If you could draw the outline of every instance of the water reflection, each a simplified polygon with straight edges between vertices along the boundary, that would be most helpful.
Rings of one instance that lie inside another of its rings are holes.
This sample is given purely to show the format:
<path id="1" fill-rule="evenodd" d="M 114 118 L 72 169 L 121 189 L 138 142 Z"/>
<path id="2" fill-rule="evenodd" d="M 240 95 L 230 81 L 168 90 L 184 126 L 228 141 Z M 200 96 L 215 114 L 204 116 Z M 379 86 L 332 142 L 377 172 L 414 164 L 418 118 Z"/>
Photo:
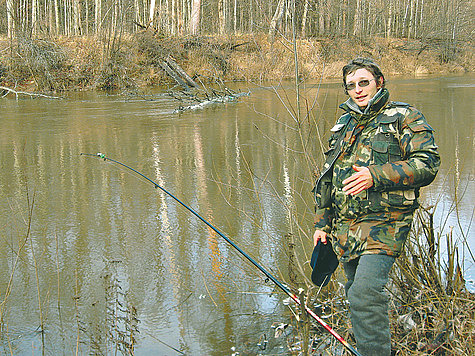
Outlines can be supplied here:
<path id="1" fill-rule="evenodd" d="M 301 287 L 306 281 L 298 270 L 307 271 L 312 218 L 311 189 L 313 162 L 320 163 L 327 133 L 337 114 L 335 107 L 344 99 L 339 84 L 304 87 L 309 98 L 317 98 L 302 139 L 286 109 L 271 90 L 258 89 L 240 102 L 172 116 L 173 103 L 169 101 L 126 101 L 121 98 L 84 93 L 64 101 L 3 101 L 0 136 L 0 192 L 3 198 L 0 203 L 0 264 L 1 346 L 15 354 L 29 354 L 44 347 L 47 353 L 72 353 L 78 345 L 82 353 L 108 353 L 118 346 L 113 341 L 121 334 L 128 343 L 136 337 L 135 354 L 161 353 L 214 354 L 230 353 L 233 347 L 244 353 L 265 353 L 256 346 L 264 334 L 271 335 L 273 322 L 288 320 L 286 309 L 281 302 L 283 296 L 219 237 L 159 189 L 114 165 L 78 156 L 80 152 L 94 153 L 99 151 L 132 166 L 175 194 L 228 236 L 278 278 Z M 435 129 L 443 160 L 441 170 L 434 184 L 422 191 L 425 205 L 435 204 L 439 231 L 443 233 L 452 227 L 460 242 L 466 236 L 473 251 L 474 175 L 473 77 L 394 80 L 389 87 L 393 99 L 410 102 L 421 110 Z M 268 353 L 284 352 L 284 341 L 269 338 Z M 44 321 L 44 343 L 37 331 L 40 324 L 40 306 Z M 468 278 L 474 279 L 472 260 L 466 266 Z M 300 153 L 305 147 L 310 153 L 310 163 Z M 10 276 L 12 288 L 9 297 L 5 298 Z M 300 258 L 295 260 L 289 249 L 294 249 Z M 121 324 L 113 324 L 114 318 L 122 320 Z M 32 218 L 29 226 L 28 213 L 31 209 Z"/>

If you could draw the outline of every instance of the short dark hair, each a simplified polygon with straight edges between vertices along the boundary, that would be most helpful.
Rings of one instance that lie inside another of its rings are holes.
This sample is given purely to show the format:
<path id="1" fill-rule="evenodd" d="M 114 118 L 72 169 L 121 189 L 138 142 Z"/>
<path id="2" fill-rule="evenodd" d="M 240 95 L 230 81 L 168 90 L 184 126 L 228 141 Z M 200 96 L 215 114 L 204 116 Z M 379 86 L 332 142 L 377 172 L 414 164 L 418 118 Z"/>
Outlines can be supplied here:
<path id="1" fill-rule="evenodd" d="M 383 74 L 380 68 L 373 60 L 368 58 L 359 57 L 352 60 L 342 68 L 343 74 L 343 84 L 346 93 L 346 77 L 350 74 L 361 68 L 365 69 L 372 73 L 375 78 L 377 83 L 382 79 L 382 86 L 384 89 L 385 83 L 385 79 Z"/>

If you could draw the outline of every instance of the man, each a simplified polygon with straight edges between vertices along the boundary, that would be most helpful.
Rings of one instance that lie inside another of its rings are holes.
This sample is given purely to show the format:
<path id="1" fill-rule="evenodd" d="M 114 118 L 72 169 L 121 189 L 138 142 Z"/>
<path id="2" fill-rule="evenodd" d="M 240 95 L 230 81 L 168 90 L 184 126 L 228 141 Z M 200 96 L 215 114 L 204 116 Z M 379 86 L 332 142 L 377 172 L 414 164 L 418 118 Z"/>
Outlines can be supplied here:
<path id="1" fill-rule="evenodd" d="M 383 356 L 391 354 L 391 341 L 388 312 L 388 296 L 384 289 L 387 283 L 390 270 L 396 258 L 400 254 L 411 227 L 414 211 L 418 205 L 419 188 L 432 182 L 438 170 L 440 159 L 433 137 L 433 130 L 419 111 L 407 104 L 389 101 L 389 93 L 385 86 L 385 79 L 379 67 L 370 59 L 356 58 L 343 67 L 343 84 L 349 99 L 339 107 L 345 111 L 331 130 L 330 147 L 322 172 L 314 189 L 316 205 L 314 244 L 332 242 L 334 251 L 343 266 L 348 281 L 345 290 L 349 302 L 351 319 L 358 350 L 364 356 Z"/>

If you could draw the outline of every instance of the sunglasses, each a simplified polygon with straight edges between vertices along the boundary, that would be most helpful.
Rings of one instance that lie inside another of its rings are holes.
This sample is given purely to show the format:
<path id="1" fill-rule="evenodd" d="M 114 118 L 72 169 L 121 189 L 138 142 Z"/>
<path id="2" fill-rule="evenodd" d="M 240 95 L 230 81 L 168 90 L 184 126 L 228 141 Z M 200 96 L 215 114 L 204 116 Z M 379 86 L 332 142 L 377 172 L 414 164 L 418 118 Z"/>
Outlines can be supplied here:
<path id="1" fill-rule="evenodd" d="M 359 87 L 365 87 L 369 85 L 371 81 L 375 80 L 374 78 L 369 80 L 365 79 L 360 81 L 356 83 L 352 82 L 348 83 L 345 85 L 345 88 L 347 91 L 354 90 L 358 84 Z"/>

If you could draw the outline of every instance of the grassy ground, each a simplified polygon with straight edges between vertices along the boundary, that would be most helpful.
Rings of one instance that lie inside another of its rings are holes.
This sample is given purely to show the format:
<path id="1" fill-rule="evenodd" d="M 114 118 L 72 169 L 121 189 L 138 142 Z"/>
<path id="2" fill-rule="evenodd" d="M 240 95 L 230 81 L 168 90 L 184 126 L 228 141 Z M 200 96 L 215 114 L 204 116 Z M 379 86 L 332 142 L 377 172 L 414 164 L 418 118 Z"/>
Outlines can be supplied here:
<path id="1" fill-rule="evenodd" d="M 256 81 L 289 79 L 295 76 L 293 44 L 283 37 L 270 43 L 264 35 L 247 35 L 228 37 L 209 37 L 159 38 L 148 31 L 115 39 L 102 40 L 94 37 L 61 38 L 50 40 L 39 40 L 23 39 L 12 42 L 6 39 L 0 39 L 0 78 L 2 86 L 26 88 L 30 90 L 45 91 L 135 88 L 175 84 L 159 65 L 169 55 L 190 75 L 205 82 L 220 81 Z M 441 41 L 428 41 L 378 38 L 365 40 L 354 38 L 312 39 L 297 40 L 299 72 L 302 79 L 339 78 L 342 66 L 350 59 L 357 56 L 373 57 L 389 76 L 403 75 L 407 76 L 474 72 L 473 49 L 470 44 L 460 44 L 455 48 Z"/>

